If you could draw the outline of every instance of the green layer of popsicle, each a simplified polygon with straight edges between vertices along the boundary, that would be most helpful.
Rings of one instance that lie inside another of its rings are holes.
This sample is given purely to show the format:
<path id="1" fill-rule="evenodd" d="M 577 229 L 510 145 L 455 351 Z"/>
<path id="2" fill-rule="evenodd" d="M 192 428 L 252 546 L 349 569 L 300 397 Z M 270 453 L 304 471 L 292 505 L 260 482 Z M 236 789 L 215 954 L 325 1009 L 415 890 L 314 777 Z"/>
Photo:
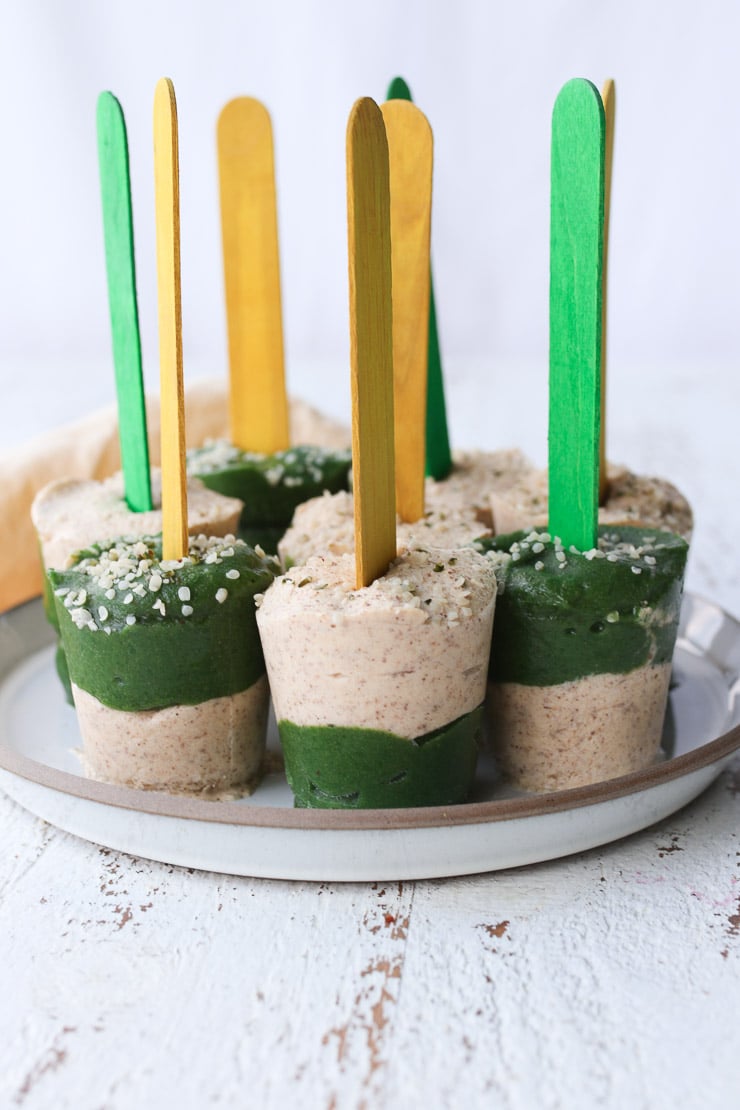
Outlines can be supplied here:
<path id="1" fill-rule="evenodd" d="M 326 491 L 333 493 L 347 489 L 352 456 L 350 450 L 333 450 L 308 446 L 296 447 L 269 455 L 242 451 L 228 444 L 220 442 L 188 451 L 188 474 L 197 476 L 210 488 L 226 495 L 240 498 L 244 503 L 239 529 L 255 528 L 257 536 L 262 525 L 286 528 L 291 522 L 294 511 L 299 504 Z"/>
<path id="2" fill-rule="evenodd" d="M 300 726 L 284 719 L 277 724 L 285 757 L 286 775 L 299 808 L 388 808 L 456 804 L 464 801 L 473 785 L 482 717 L 482 706 L 442 728 L 412 740 L 381 730 L 333 726 Z"/>
<path id="3" fill-rule="evenodd" d="M 70 570 L 49 572 L 63 644 L 72 682 L 112 709 L 138 711 L 180 704 L 195 704 L 248 689 L 265 671 L 255 616 L 254 595 L 268 588 L 278 567 L 272 559 L 262 557 L 241 541 L 191 539 L 189 559 L 176 563 L 161 563 L 161 537 L 146 537 L 140 540 L 97 545 L 78 553 Z M 117 575 L 124 558 L 135 568 L 130 580 L 120 576 L 111 581 L 110 564 Z"/>
<path id="4" fill-rule="evenodd" d="M 521 532 L 482 541 L 477 544 L 482 550 L 509 553 L 497 573 L 499 582 L 489 675 L 493 681 L 508 681 L 537 686 L 554 685 L 593 674 L 626 673 L 646 663 L 663 663 L 671 661 L 677 630 L 688 546 L 680 536 L 643 528 L 611 525 L 599 527 L 599 549 L 581 554 L 555 544 L 545 533 Z"/>

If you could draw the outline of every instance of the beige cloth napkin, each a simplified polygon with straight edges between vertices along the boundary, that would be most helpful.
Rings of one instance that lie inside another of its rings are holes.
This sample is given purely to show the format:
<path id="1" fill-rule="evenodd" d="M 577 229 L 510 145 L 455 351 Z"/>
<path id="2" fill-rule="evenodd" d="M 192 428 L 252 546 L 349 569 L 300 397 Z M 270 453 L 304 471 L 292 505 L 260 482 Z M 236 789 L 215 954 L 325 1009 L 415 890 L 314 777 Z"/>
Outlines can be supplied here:
<path id="1" fill-rule="evenodd" d="M 112 406 L 36 439 L 21 447 L 0 454 L 0 504 L 6 524 L 6 540 L 0 547 L 0 613 L 40 594 L 42 587 L 42 571 L 35 532 L 30 519 L 30 507 L 37 492 L 51 481 L 62 478 L 101 479 L 121 468 L 116 409 Z M 186 421 L 188 446 L 200 445 L 206 438 L 228 436 L 228 418 L 226 384 L 218 380 L 208 380 L 191 385 L 186 392 Z M 293 399 L 290 404 L 291 437 L 293 442 L 340 448 L 349 446 L 350 434 L 347 428 L 322 415 L 302 401 Z M 147 411 L 152 465 L 159 463 L 159 409 L 157 399 L 147 399 Z"/>

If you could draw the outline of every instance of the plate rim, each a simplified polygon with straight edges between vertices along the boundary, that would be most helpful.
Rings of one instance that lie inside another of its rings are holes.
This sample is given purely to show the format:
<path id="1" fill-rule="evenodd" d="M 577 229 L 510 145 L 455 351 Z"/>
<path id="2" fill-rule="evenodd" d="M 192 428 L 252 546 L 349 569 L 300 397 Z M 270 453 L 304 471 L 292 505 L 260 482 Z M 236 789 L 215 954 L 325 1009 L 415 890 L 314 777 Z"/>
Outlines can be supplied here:
<path id="1" fill-rule="evenodd" d="M 541 816 L 607 802 L 632 794 L 642 793 L 717 764 L 717 774 L 740 746 L 740 724 L 690 751 L 617 778 L 561 791 L 445 806 L 355 810 L 318 810 L 261 805 L 245 805 L 240 801 L 206 799 L 136 789 L 96 781 L 44 764 L 8 747 L 0 736 L 0 770 L 66 795 L 129 811 L 223 825 L 299 830 L 354 831 L 447 828 L 494 823 Z M 733 627 L 740 640 L 740 623 L 717 604 L 687 591 L 684 599 L 712 610 Z M 42 605 L 39 597 L 1 615 L 12 620 L 13 613 Z M 722 667 L 721 661 L 711 657 L 716 666 Z M 31 658 L 31 650 L 22 659 Z"/>

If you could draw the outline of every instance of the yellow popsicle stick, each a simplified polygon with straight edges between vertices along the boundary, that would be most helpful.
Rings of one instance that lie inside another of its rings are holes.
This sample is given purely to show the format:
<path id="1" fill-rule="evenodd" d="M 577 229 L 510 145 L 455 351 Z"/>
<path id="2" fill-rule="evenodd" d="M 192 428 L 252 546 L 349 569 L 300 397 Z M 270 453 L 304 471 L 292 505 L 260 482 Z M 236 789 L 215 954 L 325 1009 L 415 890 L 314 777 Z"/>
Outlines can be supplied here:
<path id="1" fill-rule="evenodd" d="M 217 131 L 223 254 L 230 372 L 230 413 L 232 442 L 241 449 L 269 453 L 289 448 L 288 408 L 285 383 L 278 238 L 272 130 L 269 113 L 258 100 L 242 96 L 227 103 L 219 116 Z"/>
<path id="2" fill-rule="evenodd" d="M 173 83 L 167 78 L 162 78 L 156 85 L 154 103 L 154 163 L 160 360 L 161 448 L 163 534 L 163 558 L 176 560 L 184 557 L 188 550 L 187 507 L 186 490 L 180 262 L 179 179 L 177 113 Z"/>
<path id="3" fill-rule="evenodd" d="M 430 283 L 430 238 L 433 144 L 431 127 L 423 113 L 408 100 L 390 100 L 382 106 L 389 149 L 391 216 L 396 498 L 398 515 L 405 522 L 417 522 L 424 514 L 425 435 L 426 421 Z"/>
<path id="4" fill-rule="evenodd" d="M 615 117 L 615 84 L 613 79 L 606 79 L 602 89 L 602 97 L 605 114 L 605 167 L 604 190 L 603 255 L 602 288 L 601 401 L 601 420 L 599 474 L 599 503 L 603 505 L 608 495 L 608 482 L 606 462 L 606 409 L 607 349 L 607 302 L 608 256 L 610 209 Z"/>
<path id="5" fill-rule="evenodd" d="M 384 574 L 396 554 L 394 471 L 393 364 L 390 211 L 388 147 L 382 113 L 372 98 L 362 98 L 354 104 L 347 127 L 347 174 L 350 332 L 356 583 L 359 589 Z"/>

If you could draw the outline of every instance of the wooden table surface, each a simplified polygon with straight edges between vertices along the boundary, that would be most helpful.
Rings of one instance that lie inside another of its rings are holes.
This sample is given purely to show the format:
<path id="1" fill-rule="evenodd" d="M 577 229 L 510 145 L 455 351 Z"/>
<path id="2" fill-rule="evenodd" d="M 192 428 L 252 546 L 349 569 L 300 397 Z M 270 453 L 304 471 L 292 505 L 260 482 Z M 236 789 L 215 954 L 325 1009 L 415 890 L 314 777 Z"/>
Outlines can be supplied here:
<path id="1" fill-rule="evenodd" d="M 384 884 L 307 883 L 234 878 L 133 859 L 54 829 L 0 794 L 0 985 L 0 1106 L 85 1110 L 161 1107 L 364 1107 L 629 1108 L 726 1108 L 740 1103 L 740 766 L 738 762 L 690 806 L 641 834 L 597 850 L 533 867 L 463 878 Z M 690 496 L 698 516 L 688 587 L 740 615 L 740 520 L 733 510 L 740 473 L 730 406 L 722 397 L 728 378 L 702 368 L 702 374 L 633 375 L 642 401 L 637 419 L 626 389 L 614 404 L 614 457 L 641 471 L 668 475 Z M 486 444 L 475 398 L 480 378 L 461 369 L 451 390 L 451 408 L 470 443 Z M 487 425 L 495 442 L 537 450 L 527 412 L 506 421 L 490 407 Z M 30 418 L 12 429 L 17 438 L 37 430 Z"/>

